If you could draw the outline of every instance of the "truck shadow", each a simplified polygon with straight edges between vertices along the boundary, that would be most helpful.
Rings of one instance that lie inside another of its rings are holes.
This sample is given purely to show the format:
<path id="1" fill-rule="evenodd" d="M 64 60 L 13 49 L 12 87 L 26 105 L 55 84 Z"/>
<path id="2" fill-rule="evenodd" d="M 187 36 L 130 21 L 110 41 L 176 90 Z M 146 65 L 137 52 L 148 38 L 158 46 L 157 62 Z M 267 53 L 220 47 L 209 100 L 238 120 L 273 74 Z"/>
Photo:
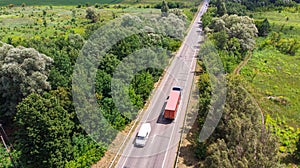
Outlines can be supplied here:
<path id="1" fill-rule="evenodd" d="M 164 115 L 164 110 L 166 106 L 167 102 L 168 101 L 165 101 L 163 106 L 160 112 L 160 114 L 156 122 L 158 124 L 170 124 L 174 121 L 170 119 L 166 119 L 162 116 Z"/>

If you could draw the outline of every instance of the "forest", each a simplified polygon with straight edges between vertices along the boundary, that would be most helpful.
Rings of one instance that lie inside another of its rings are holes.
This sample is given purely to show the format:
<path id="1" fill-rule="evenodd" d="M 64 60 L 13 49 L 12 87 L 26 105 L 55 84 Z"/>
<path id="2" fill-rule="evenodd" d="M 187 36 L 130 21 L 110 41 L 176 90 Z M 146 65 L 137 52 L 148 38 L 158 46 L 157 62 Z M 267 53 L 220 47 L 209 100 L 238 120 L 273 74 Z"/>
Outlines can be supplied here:
<path id="1" fill-rule="evenodd" d="M 189 25 L 201 2 L 193 0 L 189 1 L 134 0 L 90 2 L 80 1 L 25 1 L 13 0 L 8 3 L 4 1 L 0 3 L 0 129 L 1 136 L 0 151 L 0 167 L 8 168 L 13 167 L 90 167 L 102 158 L 119 131 L 125 130 L 144 106 L 167 65 L 180 46 Z M 212 107 L 220 102 L 215 92 L 227 95 L 221 120 L 211 137 L 200 143 L 198 133 L 192 139 L 194 163 L 193 167 L 294 167 L 300 165 L 299 88 L 300 24 L 298 17 L 300 8 L 299 0 L 242 0 L 238 1 L 222 0 L 211 0 L 208 10 L 202 17 L 202 23 L 206 37 L 198 55 L 200 72 L 198 84 L 199 90 L 199 108 L 196 126 L 201 129 L 209 112 L 216 110 Z M 115 93 L 112 87 L 121 88 L 122 93 L 130 97 L 128 104 L 116 105 L 113 97 Z M 121 86 L 127 81 L 115 81 L 116 71 L 122 76 L 125 70 L 132 79 L 126 87 Z M 153 64 L 161 68 L 149 68 L 139 71 L 132 68 L 135 61 L 144 63 L 144 65 Z M 81 64 L 77 64 L 81 54 L 91 55 Z M 212 58 L 216 55 L 220 57 L 224 67 L 215 66 L 218 62 Z M 226 81 L 226 90 L 219 89 L 221 79 Z M 77 99 L 76 95 L 94 99 L 90 101 Z M 80 119 L 87 116 L 90 122 L 86 124 Z M 89 49 L 96 46 L 98 53 L 94 53 Z M 218 76 L 220 71 L 224 71 L 225 76 Z M 102 32 L 111 36 L 101 36 Z M 143 54 L 135 53 L 143 49 Z M 207 64 L 207 59 L 211 59 L 211 64 Z M 102 46 L 111 45 L 109 49 Z M 80 78 L 86 73 L 86 78 Z M 123 66 L 122 62 L 129 63 Z"/>

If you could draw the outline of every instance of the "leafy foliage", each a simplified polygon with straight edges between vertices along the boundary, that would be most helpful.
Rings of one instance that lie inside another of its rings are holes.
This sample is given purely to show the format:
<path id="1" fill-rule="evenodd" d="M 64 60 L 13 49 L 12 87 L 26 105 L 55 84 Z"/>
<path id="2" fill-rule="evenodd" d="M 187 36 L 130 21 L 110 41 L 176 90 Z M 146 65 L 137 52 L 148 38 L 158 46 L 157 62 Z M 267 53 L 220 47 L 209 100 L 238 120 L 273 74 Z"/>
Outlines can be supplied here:
<path id="1" fill-rule="evenodd" d="M 278 117 L 276 119 L 272 119 L 270 115 L 267 115 L 266 118 L 266 123 L 274 135 L 276 135 L 279 139 L 279 141 L 281 145 L 279 149 L 280 149 L 280 152 L 285 153 L 293 153 L 297 148 L 296 149 L 296 144 L 298 140 L 298 136 L 300 133 L 300 129 L 298 128 L 295 129 L 295 128 L 288 126 L 285 120 Z"/>
<path id="2" fill-rule="evenodd" d="M 18 136 L 17 143 L 17 148 L 21 151 L 21 155 L 20 159 L 26 167 L 63 167 L 67 161 L 72 159 L 71 155 L 72 151 L 71 137 L 74 127 L 74 122 L 71 120 L 73 116 L 68 113 L 60 104 L 57 98 L 49 94 L 44 94 L 43 96 L 33 93 L 23 100 L 18 106 L 15 120 L 18 127 L 17 136 Z"/>
<path id="3" fill-rule="evenodd" d="M 44 81 L 44 88 L 40 88 L 20 93 L 15 120 L 11 122 L 15 124 L 15 132 L 14 137 L 16 145 L 16 149 L 20 152 L 20 159 L 25 167 L 89 167 L 96 161 L 104 155 L 107 145 L 103 143 L 96 143 L 83 131 L 83 127 L 75 116 L 75 111 L 72 100 L 71 89 L 73 69 L 77 60 L 77 56 L 86 41 L 78 34 L 74 34 L 77 30 L 70 29 L 70 30 L 48 32 L 44 34 L 38 34 L 31 38 L 9 39 L 10 43 L 36 49 L 28 49 L 30 51 L 33 51 L 35 55 L 41 56 L 31 62 L 42 65 L 46 63 L 42 64 L 43 53 L 51 57 L 45 57 L 49 60 L 45 66 L 43 74 L 47 77 L 39 79 Z M 113 139 L 116 131 L 112 132 L 105 126 L 109 125 L 111 129 L 120 130 L 124 128 L 130 121 L 125 115 L 120 113 L 115 106 L 111 95 L 110 82 L 115 69 L 124 58 L 138 50 L 150 47 L 163 48 L 170 51 L 163 54 L 170 57 L 170 53 L 176 51 L 181 43 L 180 39 L 185 31 L 185 16 L 179 11 L 174 11 L 175 14 L 171 13 L 166 17 L 152 18 L 153 27 L 158 27 L 157 31 L 143 25 L 140 21 L 143 17 L 125 16 L 121 25 L 129 29 L 132 24 L 140 24 L 140 29 L 150 29 L 145 33 L 135 34 L 120 41 L 108 51 L 108 54 L 100 61 L 95 82 L 95 95 L 99 106 L 95 107 L 100 110 L 108 123 L 99 129 L 105 133 L 102 135 Z M 149 68 L 135 74 L 128 88 L 131 102 L 139 108 L 142 108 L 153 88 L 154 83 L 158 80 L 163 71 L 159 69 Z M 72 18 L 77 20 L 71 21 L 74 26 L 82 23 L 88 27 L 86 33 L 83 37 L 89 37 L 94 30 L 98 29 L 101 23 L 87 23 L 84 14 L 85 11 L 80 10 L 84 22 L 77 21 L 78 14 L 72 11 Z M 24 52 L 26 49 L 22 47 L 15 48 L 1 42 L 0 48 L 10 50 Z M 45 11 L 42 14 L 45 21 L 51 15 L 51 11 Z M 28 78 L 27 82 L 33 86 L 39 82 Z M 47 26 L 52 31 L 49 20 Z M 4 61 L 0 60 L 2 69 L 2 63 L 10 59 L 5 59 Z M 59 26 L 54 29 L 66 29 Z M 35 66 L 31 66 L 32 69 L 28 68 L 35 71 Z M 95 114 L 91 119 L 96 119 Z M 45 93 L 45 89 L 51 91 Z M 33 28 L 37 30 L 38 25 Z M 99 120 L 94 120 L 92 121 L 99 122 Z M 19 58 L 23 58 L 22 54 Z"/>
<path id="4" fill-rule="evenodd" d="M 93 23 L 97 22 L 98 18 L 98 16 L 95 11 L 96 10 L 93 10 L 90 6 L 88 9 L 87 7 L 86 14 L 86 18 L 91 20 L 92 24 Z"/>
<path id="5" fill-rule="evenodd" d="M 231 78 L 228 78 L 227 87 L 228 91 L 226 99 L 226 103 L 222 118 L 212 137 L 206 142 L 207 148 L 206 156 L 204 162 L 204 167 L 279 167 L 279 158 L 277 154 L 277 146 L 276 141 L 272 135 L 268 131 L 262 132 L 262 126 L 260 119 L 260 113 L 255 105 L 242 87 L 239 80 Z"/>
<path id="6" fill-rule="evenodd" d="M 4 168 L 9 168 L 13 166 L 11 162 L 8 154 L 6 150 L 2 144 L 1 142 L 0 144 L 0 166 Z"/>
<path id="7" fill-rule="evenodd" d="M 262 22 L 260 21 L 256 21 L 255 23 L 258 30 L 258 35 L 261 36 L 267 36 L 268 34 L 271 30 L 271 26 L 267 18 L 265 18 Z"/>
<path id="8" fill-rule="evenodd" d="M 0 6 L 5 6 L 9 4 L 13 4 L 21 6 L 24 3 L 26 3 L 27 6 L 31 5 L 39 5 L 37 6 L 44 5 L 49 5 L 50 2 L 52 6 L 53 5 L 60 6 L 66 5 L 68 6 L 72 5 L 74 6 L 80 4 L 86 4 L 87 1 L 83 0 L 68 0 L 64 1 L 58 0 L 45 1 L 33 0 L 12 0 L 8 2 L 4 1 L 2 1 L 0 2 Z M 121 2 L 121 0 L 102 0 L 101 3 L 102 4 L 112 4 L 110 3 L 116 4 Z M 92 4 L 99 3 L 99 1 L 97 0 L 90 0 L 89 2 Z"/>
<path id="9" fill-rule="evenodd" d="M 232 1 L 226 1 L 225 5 L 227 10 L 227 14 L 231 15 L 235 14 L 241 16 L 245 16 L 246 14 L 246 6 L 242 5 L 241 3 L 237 3 Z"/>
<path id="10" fill-rule="evenodd" d="M 204 13 L 201 19 L 202 20 L 202 24 L 203 28 L 206 28 L 211 22 L 216 12 L 216 10 L 215 12 L 216 8 L 211 7 L 209 8 L 208 8 L 206 13 Z"/>
<path id="11" fill-rule="evenodd" d="M 234 13 L 229 12 L 231 13 L 228 14 L 240 14 L 244 13 L 246 8 L 248 10 L 254 11 L 257 9 L 263 8 L 266 9 L 269 7 L 275 7 L 290 6 L 294 6 L 295 4 L 295 2 L 291 0 L 292 1 L 278 0 L 261 0 L 257 1 L 249 0 L 240 0 L 238 1 L 226 1 L 225 6 L 226 4 L 227 9 L 229 9 L 232 11 L 234 11 Z M 220 4 L 220 0 L 212 0 L 211 3 L 216 6 L 219 4 Z M 242 13 L 240 13 L 241 11 Z"/>
<path id="12" fill-rule="evenodd" d="M 98 144 L 91 139 L 91 138 L 83 136 L 84 135 L 80 135 L 78 136 L 74 136 L 72 139 L 72 143 L 74 147 L 73 154 L 73 156 L 74 160 L 67 162 L 65 166 L 63 167 L 68 168 L 74 168 L 91 167 L 93 163 L 97 161 L 103 156 L 106 149 L 104 146 L 105 145 Z"/>
<path id="13" fill-rule="evenodd" d="M 257 35 L 258 31 L 255 25 L 253 20 L 247 16 L 227 15 L 227 14 L 219 18 L 213 18 L 210 24 L 205 28 L 205 32 L 209 34 L 209 38 L 213 40 L 216 46 L 219 50 L 219 54 L 222 60 L 224 65 L 227 72 L 231 72 L 235 66 L 243 60 L 249 50 L 253 50 L 255 46 L 255 39 Z"/>
<path id="14" fill-rule="evenodd" d="M 232 38 L 236 38 L 238 41 L 242 50 L 241 52 L 245 52 L 254 48 L 255 44 L 255 38 L 257 35 L 258 31 L 254 23 L 253 19 L 252 19 L 247 16 L 228 15 L 224 15 L 224 16 L 212 20 L 212 22 L 208 27 L 211 29 L 207 29 L 207 32 L 218 32 L 225 31 L 228 36 L 228 40 L 229 42 Z"/>
<path id="15" fill-rule="evenodd" d="M 41 93 L 45 90 L 49 90 L 51 87 L 47 80 L 50 68 L 50 66 L 53 61 L 52 59 L 43 54 L 41 54 L 33 48 L 29 48 L 19 47 L 15 48 L 10 45 L 1 43 L 0 52 L 0 80 L 1 78 L 0 86 L 0 93 L 2 98 L 0 104 L 1 102 L 1 113 L 5 113 L 5 115 L 10 116 L 14 115 L 16 105 L 21 101 L 21 99 L 33 92 L 37 93 Z"/>
<path id="16" fill-rule="evenodd" d="M 225 0 L 217 0 L 216 3 L 217 10 L 216 14 L 219 16 L 222 16 L 226 14 L 227 12 L 226 5 L 225 4 Z"/>
<path id="17" fill-rule="evenodd" d="M 278 50 L 284 54 L 295 55 L 296 53 L 300 48 L 300 43 L 294 38 L 284 38 L 281 33 L 273 32 L 268 36 L 268 37 L 261 45 L 261 49 L 265 47 L 266 46 L 271 46 L 269 45 L 276 47 L 277 49 Z"/>

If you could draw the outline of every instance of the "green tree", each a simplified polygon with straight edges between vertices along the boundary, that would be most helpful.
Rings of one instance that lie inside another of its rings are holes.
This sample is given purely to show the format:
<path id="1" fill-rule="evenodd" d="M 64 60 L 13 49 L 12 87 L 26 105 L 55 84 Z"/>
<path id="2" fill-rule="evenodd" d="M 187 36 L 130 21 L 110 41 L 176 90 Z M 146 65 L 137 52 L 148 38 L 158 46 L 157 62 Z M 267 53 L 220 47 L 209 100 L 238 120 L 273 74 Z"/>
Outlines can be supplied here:
<path id="1" fill-rule="evenodd" d="M 270 132 L 264 129 L 261 120 L 261 114 L 257 107 L 249 95 L 242 86 L 240 80 L 233 76 L 228 78 L 227 87 L 227 93 L 226 102 L 223 114 L 218 126 L 211 138 L 206 141 L 207 149 L 207 156 L 204 162 L 205 166 L 212 167 L 280 167 L 278 152 L 278 148 L 276 140 Z"/>
<path id="2" fill-rule="evenodd" d="M 96 13 L 94 9 L 90 7 L 88 9 L 87 7 L 86 14 L 86 19 L 90 19 L 92 23 L 96 23 L 99 17 Z"/>
<path id="3" fill-rule="evenodd" d="M 227 1 L 226 4 L 227 14 L 231 15 L 236 14 L 240 16 L 245 16 L 246 14 L 246 6 L 245 6 L 240 3 L 233 2 L 231 1 Z"/>
<path id="4" fill-rule="evenodd" d="M 163 14 L 160 14 L 164 17 L 167 17 L 169 12 L 169 10 L 168 3 L 164 0 L 162 1 L 161 12 Z"/>
<path id="5" fill-rule="evenodd" d="M 97 98 L 100 99 L 104 96 L 105 97 L 111 97 L 111 80 L 112 76 L 109 74 L 108 74 L 103 70 L 98 70 L 97 73 L 96 77 L 95 90 L 99 97 Z"/>
<path id="6" fill-rule="evenodd" d="M 207 12 L 205 12 L 202 16 L 201 21 L 202 19 L 202 27 L 205 28 L 210 24 L 213 18 L 215 11 L 213 11 L 217 8 L 209 8 L 208 7 Z"/>
<path id="7" fill-rule="evenodd" d="M 223 31 L 225 31 L 228 36 L 228 40 L 229 42 L 231 38 L 237 38 L 239 42 L 241 50 L 241 52 L 246 52 L 249 50 L 253 50 L 255 46 L 255 38 L 257 35 L 258 31 L 254 23 L 253 19 L 249 18 L 248 16 L 228 15 L 227 14 L 219 18 L 213 19 L 211 23 L 206 30 L 206 32 L 211 33 L 209 32 L 215 33 Z"/>
<path id="8" fill-rule="evenodd" d="M 18 105 L 15 120 L 18 129 L 17 132 L 17 149 L 21 151 L 20 161 L 27 167 L 63 167 L 67 161 L 72 159 L 72 146 L 71 142 L 72 132 L 74 125 L 72 121 L 72 116 L 60 105 L 60 101 L 56 97 L 46 93 L 43 96 L 33 93 L 27 97 Z"/>
<path id="9" fill-rule="evenodd" d="M 132 83 L 134 89 L 136 94 L 140 96 L 144 102 L 146 101 L 149 96 L 151 92 L 154 87 L 154 83 L 152 75 L 148 72 L 143 72 L 138 74 L 137 74 L 134 79 Z"/>
<path id="10" fill-rule="evenodd" d="M 286 54 L 293 55 L 295 55 L 298 50 L 300 47 L 300 43 L 294 38 L 281 38 L 275 45 L 278 50 Z"/>
<path id="11" fill-rule="evenodd" d="M 9 168 L 13 166 L 10 160 L 9 155 L 6 150 L 4 146 L 3 147 L 2 142 L 0 138 L 0 143 L 1 141 L 0 146 L 0 166 L 4 168 Z"/>
<path id="12" fill-rule="evenodd" d="M 213 168 L 226 167 L 233 167 L 233 166 L 230 161 L 229 157 L 230 157 L 228 153 L 229 153 L 228 148 L 224 140 L 222 139 L 218 139 L 217 142 L 216 142 L 209 146 L 209 147 L 207 150 L 208 156 L 205 160 L 204 166 L 207 167 Z"/>
<path id="13" fill-rule="evenodd" d="M 217 10 L 217 14 L 218 16 L 222 16 L 226 14 L 227 12 L 226 5 L 224 0 L 217 0 L 216 4 Z"/>
<path id="14" fill-rule="evenodd" d="M 73 147 L 74 145 L 74 150 L 73 154 L 74 160 L 72 160 L 66 163 L 65 168 L 76 168 L 91 167 L 92 164 L 100 160 L 104 153 L 106 149 L 104 144 L 97 143 L 89 137 L 87 136 L 81 135 L 77 136 L 73 136 L 72 141 Z"/>
<path id="15" fill-rule="evenodd" d="M 5 112 L 5 115 L 10 116 L 14 114 L 17 103 L 32 92 L 41 93 L 45 90 L 49 90 L 51 87 L 47 80 L 51 65 L 53 60 L 45 55 L 40 53 L 33 48 L 29 48 L 19 47 L 15 48 L 9 44 L 0 43 L 1 47 L 0 48 L 0 94 L 2 98 L 0 101 L 2 112 Z"/>
<path id="16" fill-rule="evenodd" d="M 271 26 L 267 18 L 266 18 L 261 22 L 256 22 L 256 26 L 258 30 L 258 35 L 261 36 L 267 36 L 270 31 L 271 31 Z"/>
<path id="17" fill-rule="evenodd" d="M 213 35 L 214 43 L 216 44 L 217 48 L 222 50 L 226 49 L 228 44 L 227 45 L 228 39 L 228 35 L 223 29 L 222 31 L 214 33 Z"/>

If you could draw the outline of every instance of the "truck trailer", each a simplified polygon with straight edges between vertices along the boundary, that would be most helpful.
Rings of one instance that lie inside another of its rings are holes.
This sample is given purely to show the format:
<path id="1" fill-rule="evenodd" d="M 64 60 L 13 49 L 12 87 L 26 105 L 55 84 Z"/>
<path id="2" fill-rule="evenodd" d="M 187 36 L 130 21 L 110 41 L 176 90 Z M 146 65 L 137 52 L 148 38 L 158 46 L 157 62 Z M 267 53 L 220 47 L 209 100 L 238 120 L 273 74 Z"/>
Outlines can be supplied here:
<path id="1" fill-rule="evenodd" d="M 181 96 L 181 88 L 179 87 L 173 87 L 171 91 L 165 108 L 164 113 L 164 118 L 173 120 L 174 118 L 175 120 L 176 114 L 180 100 Z"/>

